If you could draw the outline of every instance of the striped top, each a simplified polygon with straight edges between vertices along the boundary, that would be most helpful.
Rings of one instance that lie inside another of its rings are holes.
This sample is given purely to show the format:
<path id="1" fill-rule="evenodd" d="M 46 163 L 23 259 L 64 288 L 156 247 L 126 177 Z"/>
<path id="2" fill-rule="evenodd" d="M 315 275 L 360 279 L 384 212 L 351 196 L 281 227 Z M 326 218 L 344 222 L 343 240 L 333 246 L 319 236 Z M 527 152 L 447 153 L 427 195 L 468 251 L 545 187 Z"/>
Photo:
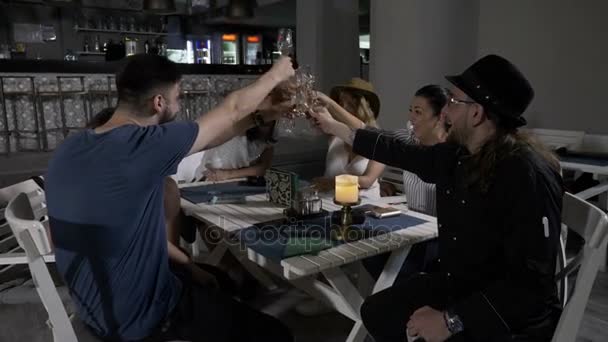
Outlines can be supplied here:
<path id="1" fill-rule="evenodd" d="M 407 205 L 409 209 L 429 215 L 436 216 L 436 188 L 435 184 L 423 182 L 416 174 L 408 171 L 403 171 L 403 183 L 404 193 L 407 199 Z M 417 144 L 418 142 L 412 134 L 411 130 L 405 129 L 394 131 L 394 136 L 401 140 L 411 144 Z"/>

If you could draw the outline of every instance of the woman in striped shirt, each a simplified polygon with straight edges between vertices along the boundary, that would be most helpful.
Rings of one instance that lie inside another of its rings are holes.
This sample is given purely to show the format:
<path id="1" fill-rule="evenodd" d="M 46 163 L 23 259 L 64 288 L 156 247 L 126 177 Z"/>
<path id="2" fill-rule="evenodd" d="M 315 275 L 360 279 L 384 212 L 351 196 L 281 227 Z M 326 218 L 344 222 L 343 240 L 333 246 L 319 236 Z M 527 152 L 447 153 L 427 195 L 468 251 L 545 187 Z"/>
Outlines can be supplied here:
<path id="1" fill-rule="evenodd" d="M 409 107 L 409 121 L 406 129 L 398 130 L 393 133 L 401 139 L 408 141 L 413 144 L 432 145 L 445 141 L 447 134 L 443 110 L 449 98 L 448 90 L 438 85 L 427 85 L 417 91 Z M 424 182 L 414 174 L 404 170 L 403 175 L 403 185 L 409 209 L 436 216 L 435 195 L 435 185 Z M 363 122 L 357 116 L 344 114 L 340 111 L 332 110 L 329 112 L 338 120 L 354 128 L 359 128 L 369 124 Z M 337 107 L 334 101 L 322 93 L 318 93 L 319 99 L 331 108 Z"/>
<path id="2" fill-rule="evenodd" d="M 406 129 L 398 130 L 393 133 L 402 140 L 407 141 L 413 144 L 432 145 L 446 141 L 447 134 L 444 110 L 450 97 L 448 90 L 437 85 L 427 85 L 417 91 L 409 107 L 409 121 Z M 431 215 L 436 217 L 436 201 L 435 184 L 423 182 L 417 175 L 407 171 L 403 171 L 403 186 L 409 209 Z M 397 280 L 406 280 L 410 275 L 420 272 L 427 272 L 434 267 L 435 261 L 438 257 L 438 245 L 435 239 L 413 246 L 408 257 L 405 261 Z M 363 263 L 371 275 L 376 278 L 379 276 L 389 255 L 384 255 L 368 259 Z"/>
<path id="3" fill-rule="evenodd" d="M 403 139 L 416 143 L 429 146 L 444 142 L 447 135 L 445 124 L 445 117 L 443 110 L 447 103 L 449 97 L 447 89 L 436 85 L 428 85 L 419 89 L 412 100 L 409 109 L 409 116 L 410 120 L 407 129 L 398 131 L 394 134 L 401 135 Z M 403 185 L 409 209 L 431 215 L 436 217 L 436 206 L 435 185 L 423 181 L 415 174 L 407 171 L 403 171 Z"/>

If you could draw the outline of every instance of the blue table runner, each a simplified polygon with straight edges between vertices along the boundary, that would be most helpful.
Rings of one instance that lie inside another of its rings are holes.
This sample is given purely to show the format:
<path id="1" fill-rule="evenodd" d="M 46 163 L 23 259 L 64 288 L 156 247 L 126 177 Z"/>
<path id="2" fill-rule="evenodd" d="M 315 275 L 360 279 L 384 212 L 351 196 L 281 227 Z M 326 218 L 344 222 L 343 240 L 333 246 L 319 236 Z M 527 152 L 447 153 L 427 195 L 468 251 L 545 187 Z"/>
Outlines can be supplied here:
<path id="1" fill-rule="evenodd" d="M 333 247 L 343 242 L 335 241 L 330 238 L 331 223 L 339 223 L 339 211 L 323 216 L 297 221 L 282 219 L 265 222 L 243 229 L 237 233 L 237 237 L 243 245 L 272 260 L 276 261 L 302 254 L 315 254 L 322 250 Z M 412 227 L 428 221 L 406 214 L 402 214 L 397 216 L 379 219 L 365 215 L 364 222 L 353 226 L 369 232 L 372 236 Z"/>
<path id="2" fill-rule="evenodd" d="M 208 184 L 191 187 L 186 187 L 181 189 L 181 197 L 195 204 L 211 202 L 214 198 L 221 199 L 241 198 L 247 196 L 265 193 L 266 189 L 265 186 L 253 186 L 244 181 L 234 181 L 236 182 L 231 182 Z"/>

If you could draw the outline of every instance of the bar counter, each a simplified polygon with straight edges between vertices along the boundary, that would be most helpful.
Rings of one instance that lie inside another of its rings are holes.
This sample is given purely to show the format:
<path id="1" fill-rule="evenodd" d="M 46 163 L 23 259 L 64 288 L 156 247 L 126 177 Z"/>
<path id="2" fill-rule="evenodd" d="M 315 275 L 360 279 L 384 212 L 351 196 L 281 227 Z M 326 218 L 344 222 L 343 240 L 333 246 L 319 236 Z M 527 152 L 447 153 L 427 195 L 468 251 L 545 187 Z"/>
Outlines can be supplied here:
<path id="1" fill-rule="evenodd" d="M 77 74 L 114 74 L 126 60 L 107 62 L 99 61 L 73 61 L 51 60 L 16 60 L 0 60 L 0 73 L 45 73 L 68 74 L 72 73 Z M 269 69 L 271 65 L 233 65 L 211 64 L 178 64 L 178 68 L 182 74 L 230 75 L 258 75 Z"/>
<path id="2" fill-rule="evenodd" d="M 72 132 L 82 129 L 91 117 L 104 108 L 116 106 L 115 73 L 125 61 L 107 62 L 32 60 L 0 60 L 0 156 L 23 152 L 44 152 L 51 151 L 66 137 Z M 192 119 L 214 107 L 227 93 L 246 85 L 270 67 L 266 65 L 254 66 L 232 65 L 178 64 L 183 76 L 181 87 L 183 99 L 179 119 Z"/>

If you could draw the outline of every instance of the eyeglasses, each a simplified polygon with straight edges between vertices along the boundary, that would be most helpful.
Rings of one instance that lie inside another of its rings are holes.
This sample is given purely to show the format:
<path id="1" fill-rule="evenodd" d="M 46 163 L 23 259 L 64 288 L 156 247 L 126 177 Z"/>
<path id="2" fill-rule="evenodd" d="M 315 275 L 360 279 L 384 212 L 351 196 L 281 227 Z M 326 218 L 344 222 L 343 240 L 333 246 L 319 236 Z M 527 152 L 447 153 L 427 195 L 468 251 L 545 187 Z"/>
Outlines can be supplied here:
<path id="1" fill-rule="evenodd" d="M 459 104 L 473 104 L 477 103 L 475 101 L 471 101 L 456 99 L 452 97 L 448 100 L 448 105 Z"/>

